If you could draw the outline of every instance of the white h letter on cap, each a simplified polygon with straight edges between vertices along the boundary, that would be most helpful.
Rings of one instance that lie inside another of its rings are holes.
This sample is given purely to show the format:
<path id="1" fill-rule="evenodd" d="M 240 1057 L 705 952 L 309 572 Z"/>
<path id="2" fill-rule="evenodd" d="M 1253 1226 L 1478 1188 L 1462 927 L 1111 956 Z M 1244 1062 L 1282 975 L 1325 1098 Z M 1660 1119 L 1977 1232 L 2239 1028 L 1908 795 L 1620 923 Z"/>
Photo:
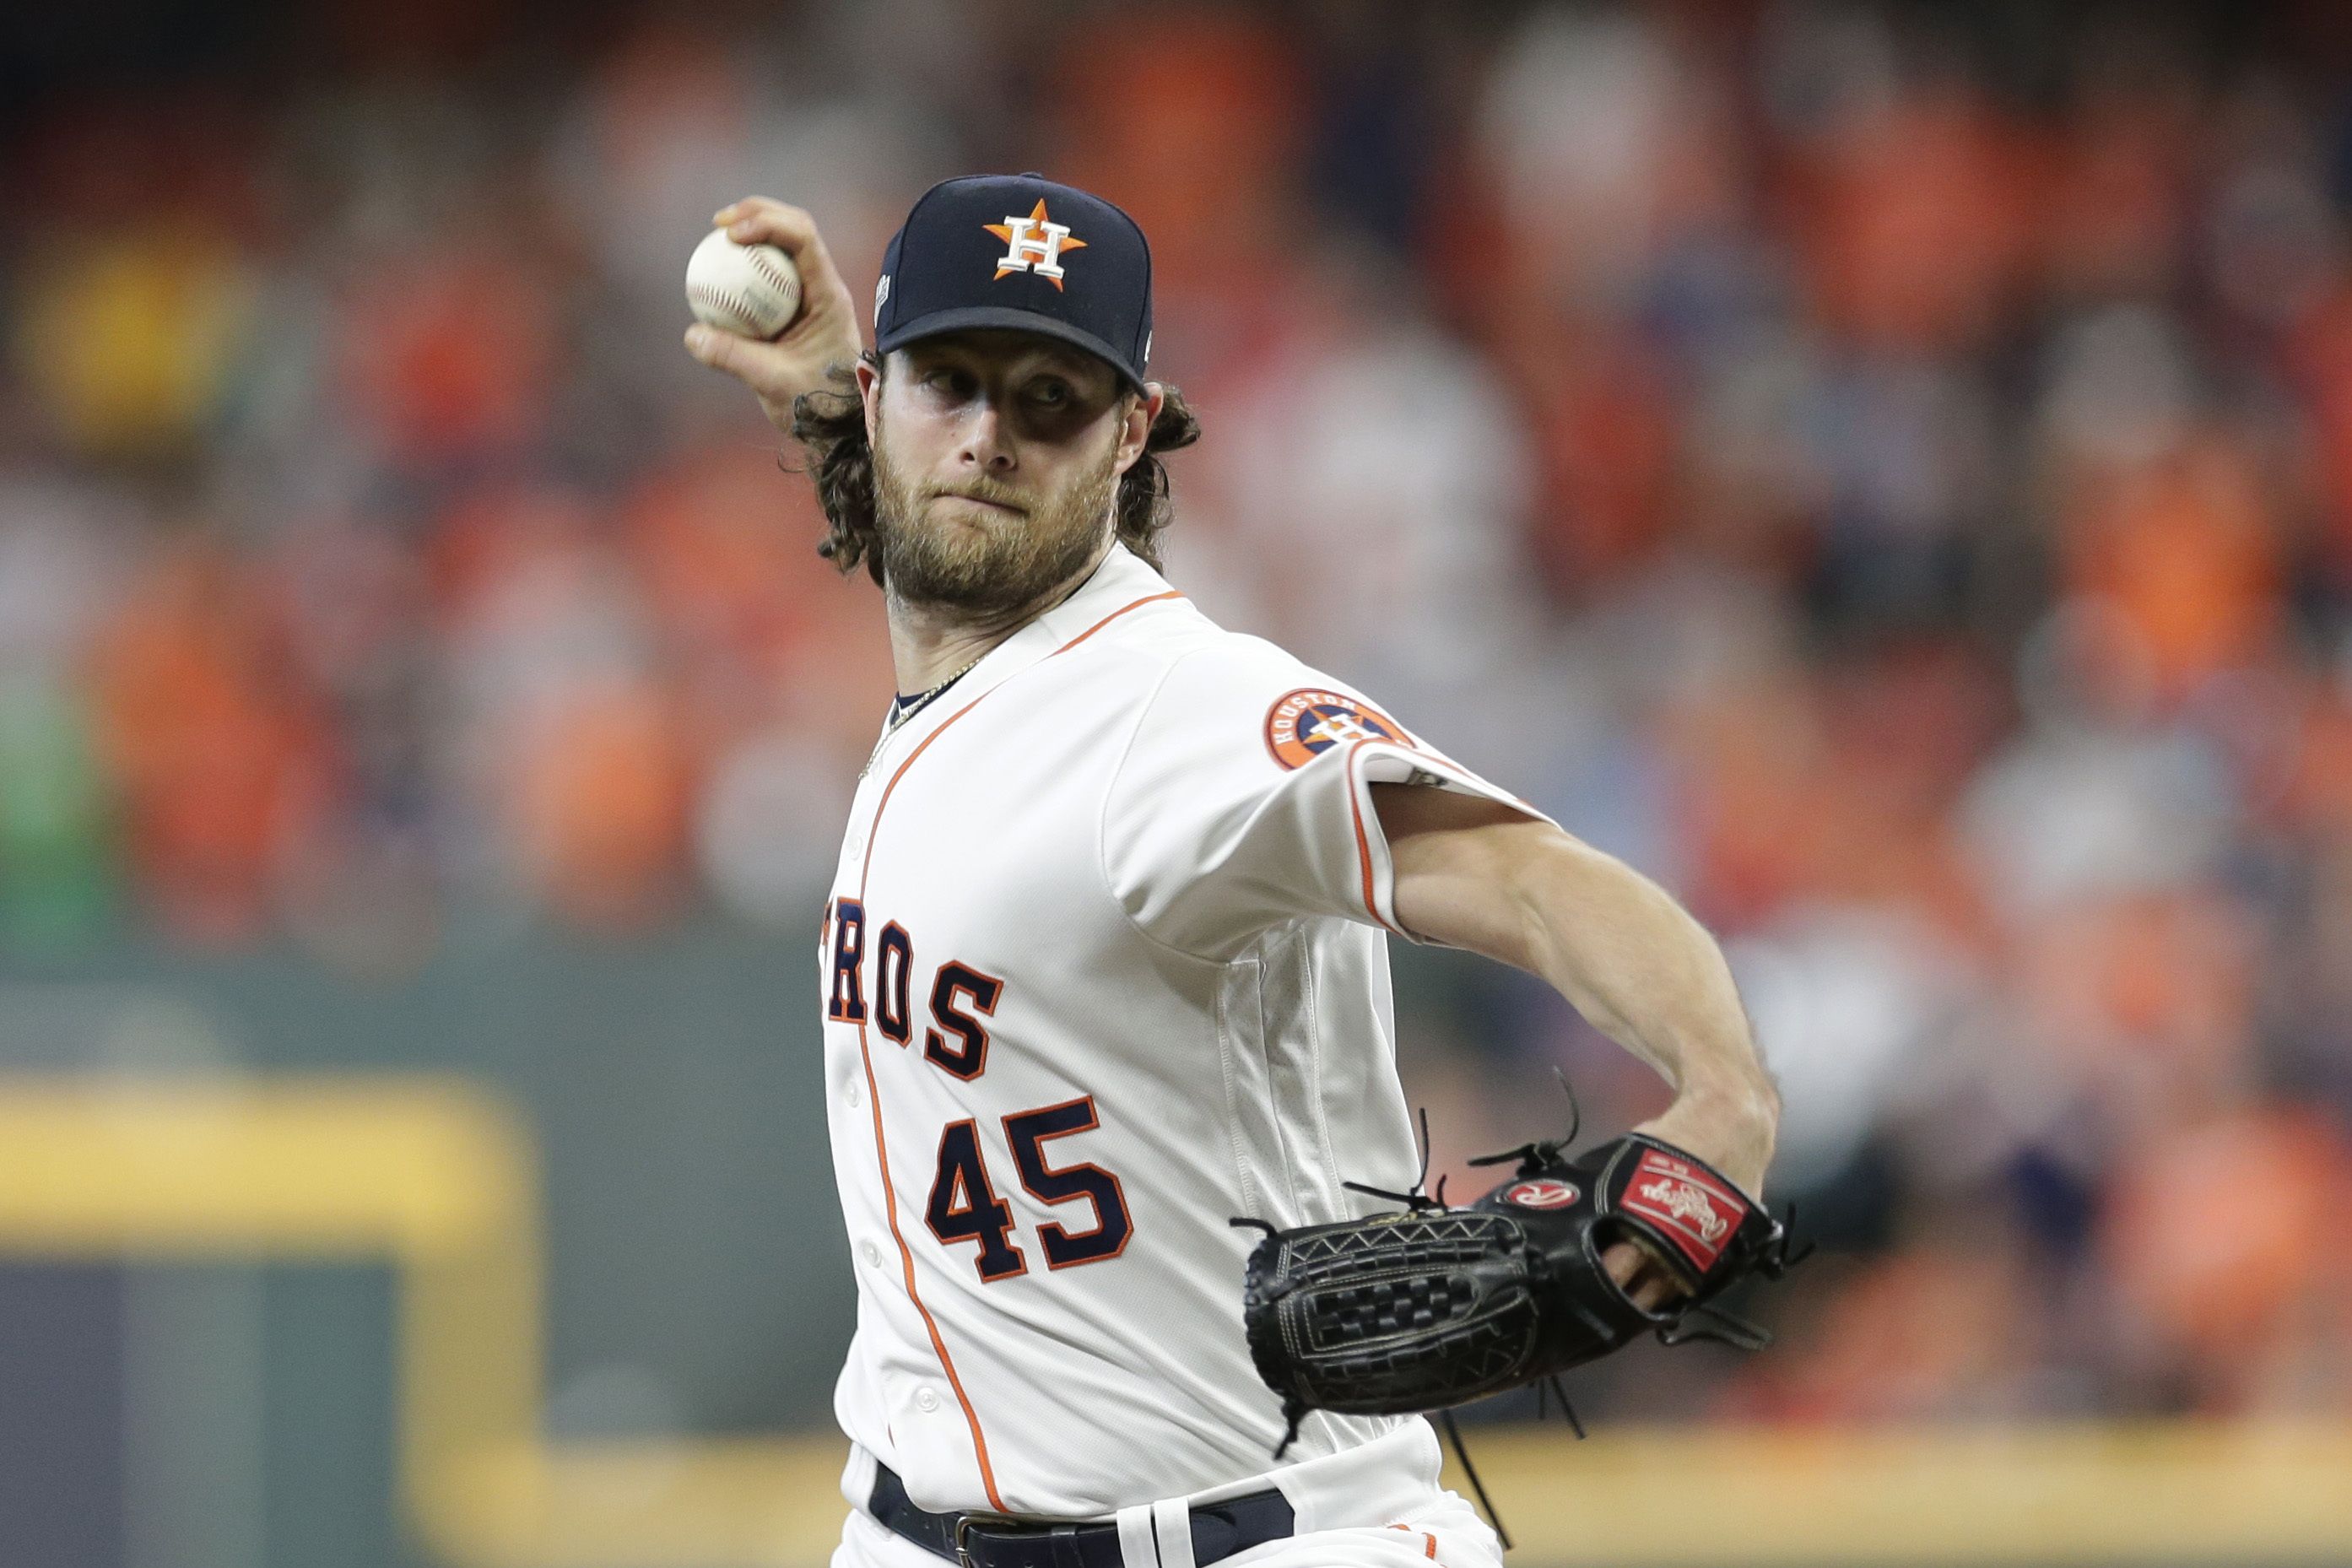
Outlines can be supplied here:
<path id="1" fill-rule="evenodd" d="M 1000 272 L 1033 269 L 1040 275 L 1058 279 L 1065 275 L 1057 258 L 1071 230 L 1068 226 L 1048 221 L 1041 222 L 1033 216 L 1008 215 L 1003 221 L 1009 232 L 1007 253 L 996 263 Z M 1033 227 L 1043 229 L 1042 237 L 1031 233 Z"/>

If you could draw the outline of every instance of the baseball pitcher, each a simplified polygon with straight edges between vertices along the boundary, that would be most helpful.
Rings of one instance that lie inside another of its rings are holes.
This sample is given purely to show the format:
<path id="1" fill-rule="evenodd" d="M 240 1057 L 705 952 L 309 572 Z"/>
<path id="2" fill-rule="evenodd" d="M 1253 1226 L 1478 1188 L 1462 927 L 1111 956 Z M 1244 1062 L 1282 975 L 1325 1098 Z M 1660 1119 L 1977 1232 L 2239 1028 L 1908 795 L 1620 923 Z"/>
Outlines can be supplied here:
<path id="1" fill-rule="evenodd" d="M 1270 644 L 1216 626 L 1160 573 L 1157 541 L 1171 519 L 1162 457 L 1200 434 L 1179 392 L 1150 378 L 1152 271 L 1144 233 L 1113 204 L 1030 174 L 949 180 L 921 195 L 885 253 L 864 353 L 859 312 L 806 212 L 752 197 L 717 215 L 733 238 L 782 247 L 800 267 L 806 303 L 772 342 L 693 327 L 688 352 L 746 383 L 803 449 L 831 526 L 823 552 L 880 586 L 898 690 L 855 795 L 817 944 L 832 1149 L 860 1306 L 835 1410 L 852 1446 L 840 1568 L 1208 1568 L 1491 1566 L 1496 1536 L 1439 1480 L 1439 1446 L 1419 1411 L 1558 1369 L 1705 1299 L 1769 1224 L 1757 1209 L 1779 1110 L 1717 944 L 1658 888 L 1430 745 L 1365 695 Z M 1416 1140 L 1394 1068 L 1388 935 L 1474 951 L 1538 974 L 1675 1087 L 1672 1109 L 1592 1163 L 1532 1145 L 1515 1181 L 1473 1210 L 1432 1210 L 1412 1191 L 1420 1282 L 1363 1289 L 1344 1258 L 1387 1245 L 1397 1203 L 1342 1184 L 1416 1190 Z"/>

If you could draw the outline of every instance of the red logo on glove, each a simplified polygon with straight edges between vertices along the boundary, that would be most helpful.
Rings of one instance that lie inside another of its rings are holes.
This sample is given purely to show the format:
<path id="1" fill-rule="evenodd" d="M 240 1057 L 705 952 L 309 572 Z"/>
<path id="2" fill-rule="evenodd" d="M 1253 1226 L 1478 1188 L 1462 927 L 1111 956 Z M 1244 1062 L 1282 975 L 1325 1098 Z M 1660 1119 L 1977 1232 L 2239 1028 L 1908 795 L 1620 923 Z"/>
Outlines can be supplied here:
<path id="1" fill-rule="evenodd" d="M 1551 1179 L 1534 1179 L 1515 1184 L 1503 1194 L 1503 1201 L 1513 1205 L 1541 1209 L 1562 1207 L 1574 1204 L 1580 1195 L 1579 1189 L 1571 1184 Z"/>
<path id="2" fill-rule="evenodd" d="M 1749 1205 L 1723 1183 L 1688 1163 L 1654 1150 L 1644 1150 L 1619 1206 L 1655 1225 L 1702 1272 L 1712 1268 L 1727 1243 L 1747 1214 Z"/>

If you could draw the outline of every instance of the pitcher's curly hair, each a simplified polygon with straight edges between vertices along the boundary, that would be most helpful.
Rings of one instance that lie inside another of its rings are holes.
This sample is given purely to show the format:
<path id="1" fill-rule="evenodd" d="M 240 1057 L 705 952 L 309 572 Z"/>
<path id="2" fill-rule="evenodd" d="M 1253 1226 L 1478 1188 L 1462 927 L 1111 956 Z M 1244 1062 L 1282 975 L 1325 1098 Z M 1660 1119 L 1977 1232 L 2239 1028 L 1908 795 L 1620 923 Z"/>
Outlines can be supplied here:
<path id="1" fill-rule="evenodd" d="M 883 582 L 879 552 L 874 549 L 876 517 L 874 465 L 860 399 L 847 367 L 835 367 L 831 386 L 801 395 L 794 402 L 793 433 L 807 452 L 807 466 L 830 529 L 818 552 L 845 575 L 863 560 L 877 586 Z M 1172 520 L 1170 481 L 1160 455 L 1192 445 L 1200 437 L 1200 425 L 1177 387 L 1165 385 L 1163 406 L 1147 433 L 1144 451 L 1119 478 L 1115 502 L 1117 537 L 1156 569 L 1161 565 L 1157 540 Z M 868 350 L 859 357 L 880 371 L 881 361 Z"/>

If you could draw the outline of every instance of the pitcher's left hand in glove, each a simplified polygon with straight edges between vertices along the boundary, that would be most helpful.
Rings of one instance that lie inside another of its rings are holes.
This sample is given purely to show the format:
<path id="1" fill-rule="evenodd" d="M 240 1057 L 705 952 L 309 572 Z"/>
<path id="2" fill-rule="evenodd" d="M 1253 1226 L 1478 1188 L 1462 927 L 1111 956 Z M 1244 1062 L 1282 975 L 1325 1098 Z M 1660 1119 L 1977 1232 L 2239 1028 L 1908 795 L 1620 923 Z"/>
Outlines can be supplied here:
<path id="1" fill-rule="evenodd" d="M 1560 1143 L 1538 1143 L 1493 1160 L 1519 1159 L 1514 1177 L 1465 1209 L 1414 1196 L 1408 1212 L 1269 1233 L 1248 1258 L 1244 1311 L 1248 1341 L 1258 1373 L 1283 1397 L 1292 1426 L 1310 1407 L 1358 1415 L 1433 1411 L 1525 1384 L 1609 1353 L 1647 1332 L 1670 1344 L 1706 1336 L 1754 1350 L 1769 1341 L 1764 1331 L 1706 1305 L 1739 1279 L 1759 1273 L 1775 1279 L 1793 1259 L 1785 1228 L 1706 1162 L 1657 1138 L 1633 1132 L 1566 1161 Z M 1618 1240 L 1635 1241 L 1668 1273 L 1680 1293 L 1652 1305 L 1628 1295 L 1604 1264 L 1604 1253 Z"/>

